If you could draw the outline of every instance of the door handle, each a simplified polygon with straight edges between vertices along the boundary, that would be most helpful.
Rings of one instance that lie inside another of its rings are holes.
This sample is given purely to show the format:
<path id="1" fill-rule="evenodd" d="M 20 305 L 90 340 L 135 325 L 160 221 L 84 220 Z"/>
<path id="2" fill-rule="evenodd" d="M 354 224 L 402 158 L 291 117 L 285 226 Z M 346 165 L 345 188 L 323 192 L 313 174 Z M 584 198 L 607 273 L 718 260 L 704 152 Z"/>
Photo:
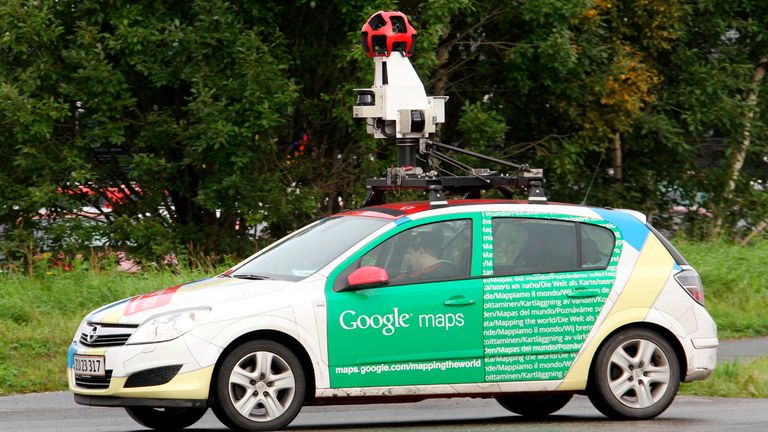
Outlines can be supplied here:
<path id="1" fill-rule="evenodd" d="M 444 301 L 444 305 L 449 306 L 461 306 L 472 305 L 476 302 L 463 296 L 458 295 L 450 298 Z"/>
<path id="2" fill-rule="evenodd" d="M 595 297 L 599 295 L 600 291 L 597 289 L 585 289 L 583 290 L 573 290 L 566 295 L 572 298 L 582 298 Z"/>

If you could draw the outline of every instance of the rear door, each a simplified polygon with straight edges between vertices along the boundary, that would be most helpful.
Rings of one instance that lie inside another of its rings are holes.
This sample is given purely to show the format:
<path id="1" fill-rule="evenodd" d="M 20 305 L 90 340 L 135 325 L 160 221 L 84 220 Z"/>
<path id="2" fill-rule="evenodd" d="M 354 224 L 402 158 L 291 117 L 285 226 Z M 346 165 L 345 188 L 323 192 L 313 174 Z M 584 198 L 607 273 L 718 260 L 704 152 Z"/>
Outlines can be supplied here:
<path id="1" fill-rule="evenodd" d="M 484 246 L 488 259 L 483 260 L 484 310 L 483 324 L 486 377 L 486 382 L 558 380 L 564 377 L 590 331 L 612 288 L 616 278 L 616 269 L 621 249 L 621 241 L 615 241 L 616 232 L 609 229 L 612 224 L 602 220 L 564 215 L 539 215 L 527 214 L 513 217 L 495 213 L 484 213 L 483 222 L 485 238 Z M 492 243 L 487 241 L 492 233 Z"/>

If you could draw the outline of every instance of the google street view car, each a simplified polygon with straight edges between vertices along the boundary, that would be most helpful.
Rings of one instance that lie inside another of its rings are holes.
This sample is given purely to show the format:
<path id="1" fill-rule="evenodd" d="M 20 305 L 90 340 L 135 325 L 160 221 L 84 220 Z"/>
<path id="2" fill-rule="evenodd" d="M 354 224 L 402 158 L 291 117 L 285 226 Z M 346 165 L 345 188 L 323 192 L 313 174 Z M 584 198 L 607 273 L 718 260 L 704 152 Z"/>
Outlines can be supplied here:
<path id="1" fill-rule="evenodd" d="M 551 203 L 544 197 L 542 171 L 472 154 L 516 170 L 514 175 L 469 168 L 439 150 L 469 152 L 429 140 L 436 124 L 443 121 L 443 98 L 426 96 L 408 60 L 415 32 L 401 13 L 378 12 L 364 26 L 364 46 L 377 65 L 374 88 L 358 90 L 354 116 L 367 119 L 370 133 L 397 141 L 400 166 L 389 169 L 386 178 L 368 180 L 366 207 L 330 216 L 297 231 L 218 276 L 122 300 L 95 310 L 84 318 L 69 348 L 67 376 L 78 404 L 124 408 L 137 422 L 154 429 L 182 429 L 195 423 L 210 407 L 223 423 L 234 430 L 273 430 L 290 424 L 303 405 L 399 401 L 462 396 L 495 398 L 504 408 L 525 416 L 546 416 L 565 406 L 574 394 L 586 394 L 599 411 L 616 419 L 647 419 L 661 414 L 673 401 L 681 381 L 705 379 L 716 367 L 717 327 L 704 307 L 700 277 L 679 252 L 636 211 Z M 397 188 L 428 191 L 429 201 L 385 203 L 386 192 Z M 480 191 L 492 188 L 507 192 L 513 187 L 528 189 L 528 201 L 480 199 Z M 471 175 L 439 177 L 434 168 L 438 161 L 471 171 Z M 462 194 L 467 199 L 448 200 L 446 194 Z M 423 158 L 427 169 L 414 167 Z"/>

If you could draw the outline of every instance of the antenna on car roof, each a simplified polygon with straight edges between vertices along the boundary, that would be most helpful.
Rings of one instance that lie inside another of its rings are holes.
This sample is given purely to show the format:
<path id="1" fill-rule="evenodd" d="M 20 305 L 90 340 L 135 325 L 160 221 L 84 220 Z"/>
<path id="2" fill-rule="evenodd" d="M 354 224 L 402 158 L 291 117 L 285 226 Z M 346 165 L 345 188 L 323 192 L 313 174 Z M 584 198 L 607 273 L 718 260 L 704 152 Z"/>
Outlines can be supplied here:
<path id="1" fill-rule="evenodd" d="M 595 170 L 587 190 L 583 199 L 580 204 L 580 205 L 584 206 L 587 205 L 587 200 L 589 195 L 595 179 L 600 167 L 605 154 L 605 149 L 602 153 Z"/>
<path id="2" fill-rule="evenodd" d="M 357 100 L 352 112 L 355 118 L 365 118 L 368 133 L 379 139 L 395 139 L 398 151 L 398 166 L 389 168 L 385 178 L 367 179 L 368 193 L 364 202 L 365 206 L 385 203 L 386 191 L 408 189 L 428 192 L 433 206 L 446 205 L 444 193 L 463 194 L 465 198 L 479 198 L 482 190 L 497 189 L 507 198 L 512 198 L 511 188 L 527 189 L 530 203 L 546 203 L 543 170 L 530 168 L 525 164 L 517 164 L 432 140 L 438 124 L 445 122 L 445 108 L 446 96 L 427 96 L 423 85 L 408 59 L 413 54 L 417 33 L 403 13 L 379 11 L 371 16 L 362 27 L 362 48 L 375 64 L 374 84 L 372 88 L 355 89 Z M 448 150 L 514 169 L 513 176 L 484 168 L 473 168 L 439 151 Z M 433 169 L 432 160 L 438 160 L 466 172 L 467 176 L 441 176 Z M 417 160 L 427 160 L 427 170 L 417 166 Z"/>

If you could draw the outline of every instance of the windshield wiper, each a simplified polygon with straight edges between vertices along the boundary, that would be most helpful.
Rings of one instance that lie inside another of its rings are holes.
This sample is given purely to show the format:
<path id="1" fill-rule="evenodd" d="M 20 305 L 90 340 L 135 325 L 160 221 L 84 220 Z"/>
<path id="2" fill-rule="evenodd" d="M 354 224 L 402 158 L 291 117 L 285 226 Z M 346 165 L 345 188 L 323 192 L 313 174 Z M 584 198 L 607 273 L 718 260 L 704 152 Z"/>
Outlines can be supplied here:
<path id="1" fill-rule="evenodd" d="M 238 279 L 257 280 L 263 280 L 270 279 L 270 277 L 262 275 L 254 274 L 233 274 L 235 275 L 231 275 L 231 277 L 240 278 Z"/>

